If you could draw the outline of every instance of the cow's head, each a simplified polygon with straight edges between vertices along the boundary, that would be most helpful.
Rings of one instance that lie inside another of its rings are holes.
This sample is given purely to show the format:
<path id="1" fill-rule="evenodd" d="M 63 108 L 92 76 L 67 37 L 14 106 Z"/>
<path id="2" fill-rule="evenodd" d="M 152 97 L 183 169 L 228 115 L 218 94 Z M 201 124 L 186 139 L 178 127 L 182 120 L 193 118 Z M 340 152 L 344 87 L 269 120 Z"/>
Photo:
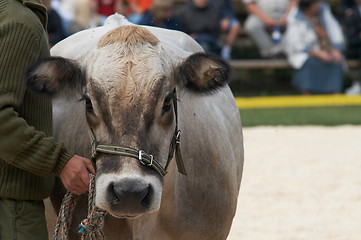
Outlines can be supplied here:
<path id="1" fill-rule="evenodd" d="M 196 93 L 211 93 L 226 83 L 230 69 L 226 63 L 218 58 L 204 53 L 196 53 L 185 59 L 181 59 L 174 54 L 164 49 L 157 38 L 145 28 L 137 26 L 123 26 L 109 32 L 101 38 L 96 48 L 80 61 L 75 61 L 59 57 L 55 57 L 38 62 L 27 71 L 27 86 L 34 91 L 44 93 L 51 96 L 67 95 L 76 92 L 80 93 L 85 104 L 87 124 L 93 130 L 99 144 L 106 144 L 127 147 L 143 151 L 151 156 L 164 167 L 167 161 L 170 146 L 176 125 L 176 119 L 173 100 L 176 98 L 174 89 Z M 137 217 L 144 213 L 151 212 L 159 209 L 162 196 L 163 178 L 157 171 L 143 164 L 132 157 L 111 154 L 99 153 L 96 159 L 97 174 L 96 179 L 96 205 L 117 217 Z"/>

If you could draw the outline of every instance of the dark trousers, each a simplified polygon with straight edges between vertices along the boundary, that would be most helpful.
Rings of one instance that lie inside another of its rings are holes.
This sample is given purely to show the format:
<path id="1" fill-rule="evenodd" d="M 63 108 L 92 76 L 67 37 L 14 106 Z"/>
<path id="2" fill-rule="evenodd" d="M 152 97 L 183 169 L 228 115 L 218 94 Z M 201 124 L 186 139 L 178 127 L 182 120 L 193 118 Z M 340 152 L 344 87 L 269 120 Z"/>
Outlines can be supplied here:
<path id="1" fill-rule="evenodd" d="M 45 209 L 43 201 L 26 201 L 0 198 L 0 240 L 48 240 L 48 236 L 45 215 Z"/>

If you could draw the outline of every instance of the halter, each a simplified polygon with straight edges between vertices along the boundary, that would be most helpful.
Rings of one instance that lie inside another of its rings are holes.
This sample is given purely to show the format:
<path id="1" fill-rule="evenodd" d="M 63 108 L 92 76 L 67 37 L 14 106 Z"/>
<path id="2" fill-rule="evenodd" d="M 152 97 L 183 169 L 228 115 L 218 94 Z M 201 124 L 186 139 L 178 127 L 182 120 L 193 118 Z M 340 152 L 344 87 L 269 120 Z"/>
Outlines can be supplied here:
<path id="1" fill-rule="evenodd" d="M 177 98 L 173 98 L 173 104 L 175 113 L 176 121 L 176 125 L 174 134 L 170 144 L 168 158 L 165 168 L 150 154 L 148 154 L 142 150 L 139 150 L 132 148 L 120 146 L 101 144 L 98 142 L 95 134 L 92 128 L 90 126 L 90 134 L 91 140 L 92 154 L 91 159 L 95 162 L 96 157 L 98 153 L 110 154 L 124 156 L 133 158 L 138 159 L 141 164 L 152 168 L 156 171 L 163 177 L 167 174 L 167 169 L 175 153 L 176 155 L 175 157 L 178 169 L 179 172 L 184 175 L 187 175 L 182 158 L 180 150 L 180 140 L 181 132 L 178 128 Z M 174 88 L 174 94 L 176 91 Z"/>

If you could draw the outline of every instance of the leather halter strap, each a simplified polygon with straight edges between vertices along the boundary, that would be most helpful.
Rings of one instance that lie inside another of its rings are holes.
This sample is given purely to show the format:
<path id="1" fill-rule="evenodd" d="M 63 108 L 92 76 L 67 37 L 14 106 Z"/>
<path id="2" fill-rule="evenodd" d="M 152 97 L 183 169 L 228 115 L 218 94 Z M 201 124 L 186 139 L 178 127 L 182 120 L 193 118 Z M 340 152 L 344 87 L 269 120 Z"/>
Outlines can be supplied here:
<path id="1" fill-rule="evenodd" d="M 177 99 L 173 99 L 173 104 L 175 113 L 176 121 L 176 125 L 174 134 L 170 144 L 168 157 L 167 162 L 164 168 L 162 166 L 156 159 L 154 159 L 153 155 L 145 153 L 143 150 L 137 150 L 137 149 L 120 146 L 101 144 L 98 142 L 95 134 L 92 128 L 90 128 L 90 135 L 92 142 L 91 144 L 92 148 L 92 159 L 94 163 L 96 158 L 97 153 L 111 154 L 125 156 L 134 158 L 139 160 L 141 164 L 152 168 L 156 171 L 163 177 L 167 174 L 167 168 L 175 153 L 175 156 L 178 169 L 179 172 L 184 175 L 187 175 L 182 158 L 180 150 L 180 135 L 181 131 L 178 130 L 178 126 Z M 174 88 L 174 93 L 176 93 L 175 90 Z"/>

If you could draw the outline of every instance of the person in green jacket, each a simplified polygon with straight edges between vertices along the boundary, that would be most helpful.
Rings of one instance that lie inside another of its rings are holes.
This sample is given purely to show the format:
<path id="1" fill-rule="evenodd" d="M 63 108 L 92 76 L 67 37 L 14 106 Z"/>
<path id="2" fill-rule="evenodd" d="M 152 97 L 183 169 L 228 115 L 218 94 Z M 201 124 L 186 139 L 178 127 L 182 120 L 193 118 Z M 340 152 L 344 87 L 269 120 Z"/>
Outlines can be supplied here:
<path id="1" fill-rule="evenodd" d="M 46 31 L 47 17 L 46 9 L 39 0 L 0 0 L 0 7 L 0 240 L 27 239 L 43 240 L 48 239 L 45 217 L 43 199 L 50 196 L 56 176 L 60 177 L 65 187 L 74 194 L 80 195 L 88 190 L 89 182 L 89 172 L 95 174 L 94 169 L 90 160 L 68 152 L 62 144 L 56 143 L 52 137 L 52 108 L 50 99 L 35 94 L 26 90 L 23 75 L 27 66 L 39 59 L 50 56 Z"/>

